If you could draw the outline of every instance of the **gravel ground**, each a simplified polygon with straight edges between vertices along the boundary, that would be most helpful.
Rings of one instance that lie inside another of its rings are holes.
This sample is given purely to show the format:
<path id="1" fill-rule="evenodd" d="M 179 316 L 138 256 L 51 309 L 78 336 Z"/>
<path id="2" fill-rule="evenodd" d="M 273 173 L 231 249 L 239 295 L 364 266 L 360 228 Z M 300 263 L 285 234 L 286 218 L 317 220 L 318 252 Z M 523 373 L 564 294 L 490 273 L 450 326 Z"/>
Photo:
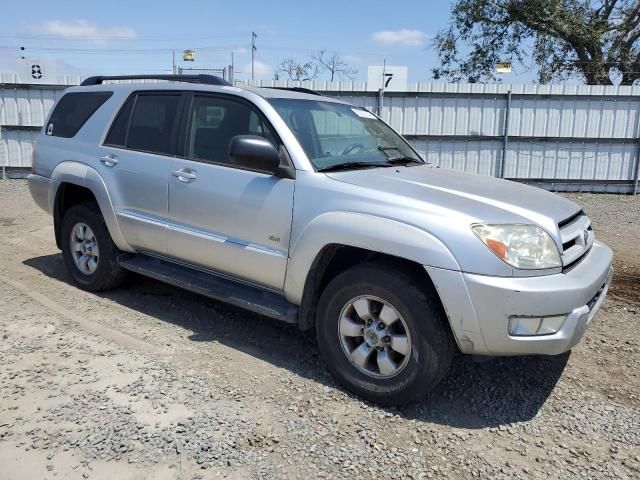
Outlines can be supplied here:
<path id="1" fill-rule="evenodd" d="M 640 271 L 640 197 L 604 195 L 569 195 L 591 215 L 597 235 L 615 249 L 617 274 L 609 297 L 585 338 L 571 353 L 556 357 L 503 358 L 486 361 L 470 357 L 458 357 L 447 380 L 428 399 L 406 408 L 384 408 L 361 401 L 336 385 L 321 361 L 312 334 L 140 277 L 133 277 L 125 288 L 95 296 L 70 286 L 53 239 L 52 220 L 33 205 L 24 181 L 0 181 L 0 423 L 0 477 L 4 479 L 31 478 L 357 478 L 640 478 L 640 340 L 638 336 L 640 301 L 638 282 Z"/>

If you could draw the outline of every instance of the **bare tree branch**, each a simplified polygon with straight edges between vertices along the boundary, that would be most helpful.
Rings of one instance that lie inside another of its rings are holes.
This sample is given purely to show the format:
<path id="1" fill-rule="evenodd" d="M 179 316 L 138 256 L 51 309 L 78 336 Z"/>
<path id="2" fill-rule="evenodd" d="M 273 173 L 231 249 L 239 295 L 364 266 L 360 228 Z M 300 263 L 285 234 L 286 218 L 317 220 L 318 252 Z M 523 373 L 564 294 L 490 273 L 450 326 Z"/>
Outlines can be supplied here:
<path id="1" fill-rule="evenodd" d="M 336 78 L 342 80 L 348 79 L 349 80 L 353 79 L 358 72 L 358 70 L 348 64 L 335 52 L 329 53 L 325 50 L 321 50 L 312 55 L 312 59 L 319 64 L 322 70 L 328 73 L 331 81 L 334 81 Z"/>
<path id="2" fill-rule="evenodd" d="M 275 69 L 275 80 L 279 79 L 281 74 L 287 76 L 289 80 L 303 81 L 316 79 L 320 73 L 318 65 L 311 62 L 302 63 L 297 61 L 293 58 L 284 58 Z"/>

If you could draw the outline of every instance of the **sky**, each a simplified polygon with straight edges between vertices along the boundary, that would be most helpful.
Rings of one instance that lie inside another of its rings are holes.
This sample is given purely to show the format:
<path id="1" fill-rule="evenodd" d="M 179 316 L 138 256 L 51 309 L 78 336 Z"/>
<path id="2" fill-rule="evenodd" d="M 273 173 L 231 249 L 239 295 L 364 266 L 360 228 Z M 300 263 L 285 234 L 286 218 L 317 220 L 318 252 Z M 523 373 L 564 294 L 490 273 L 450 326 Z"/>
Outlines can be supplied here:
<path id="1" fill-rule="evenodd" d="M 170 73 L 172 66 L 172 50 L 176 51 L 176 64 L 183 67 L 219 68 L 230 64 L 233 51 L 236 79 L 248 80 L 251 70 L 251 31 L 257 34 L 255 71 L 256 79 L 273 79 L 274 67 L 284 58 L 291 57 L 303 62 L 320 49 L 338 54 L 358 71 L 354 79 L 366 81 L 368 65 L 381 65 L 384 59 L 390 65 L 408 67 L 409 82 L 432 81 L 431 69 L 438 65 L 432 44 L 433 35 L 449 24 L 449 1 L 366 1 L 304 0 L 258 1 L 248 0 L 163 2 L 144 0 L 85 2 L 29 0 L 28 4 L 21 2 L 4 2 L 0 19 L 0 72 L 18 72 L 21 58 L 42 60 L 58 74 L 103 74 Z M 196 62 L 182 62 L 182 52 L 185 48 L 196 51 Z M 530 75 L 513 73 L 507 82 L 520 83 Z"/>

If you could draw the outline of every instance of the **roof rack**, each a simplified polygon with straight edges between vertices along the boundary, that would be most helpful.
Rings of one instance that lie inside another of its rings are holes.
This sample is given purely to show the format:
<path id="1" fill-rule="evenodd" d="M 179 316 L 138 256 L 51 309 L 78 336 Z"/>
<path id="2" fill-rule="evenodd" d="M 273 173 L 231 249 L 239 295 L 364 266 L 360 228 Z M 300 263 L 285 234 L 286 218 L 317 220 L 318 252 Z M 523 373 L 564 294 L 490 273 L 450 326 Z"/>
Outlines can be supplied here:
<path id="1" fill-rule="evenodd" d="M 162 80 L 195 83 L 224 86 L 229 86 L 230 84 L 225 80 L 217 76 L 203 74 L 195 75 L 175 75 L 165 74 L 163 75 L 134 75 L 112 76 L 94 76 L 86 78 L 81 84 L 81 86 L 99 85 L 108 80 Z"/>
<path id="2" fill-rule="evenodd" d="M 323 96 L 323 94 L 311 89 L 300 87 L 259 87 L 261 88 L 265 88 L 281 90 L 295 91 L 296 92 L 309 94 L 319 96 Z"/>

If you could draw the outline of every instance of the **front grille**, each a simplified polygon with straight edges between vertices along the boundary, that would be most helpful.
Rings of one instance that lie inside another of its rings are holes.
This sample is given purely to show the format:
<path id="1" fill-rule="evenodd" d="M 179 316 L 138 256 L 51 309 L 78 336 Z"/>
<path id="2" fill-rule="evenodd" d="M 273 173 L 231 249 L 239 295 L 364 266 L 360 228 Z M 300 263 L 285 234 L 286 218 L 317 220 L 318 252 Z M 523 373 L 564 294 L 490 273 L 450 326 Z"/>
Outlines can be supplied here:
<path id="1" fill-rule="evenodd" d="M 591 225 L 591 221 L 583 211 L 579 212 L 558 223 L 562 243 L 563 247 L 562 254 L 563 272 L 567 272 L 578 264 L 582 260 L 593 244 L 594 238 L 594 234 Z"/>
<path id="2" fill-rule="evenodd" d="M 565 243 L 563 243 L 563 251 L 565 251 L 572 247 L 576 244 L 576 240 L 575 238 Z"/>
<path id="3" fill-rule="evenodd" d="M 579 211 L 573 215 L 558 223 L 559 228 L 561 229 L 568 224 L 572 222 L 579 217 L 584 216 L 585 214 L 583 210 Z"/>

